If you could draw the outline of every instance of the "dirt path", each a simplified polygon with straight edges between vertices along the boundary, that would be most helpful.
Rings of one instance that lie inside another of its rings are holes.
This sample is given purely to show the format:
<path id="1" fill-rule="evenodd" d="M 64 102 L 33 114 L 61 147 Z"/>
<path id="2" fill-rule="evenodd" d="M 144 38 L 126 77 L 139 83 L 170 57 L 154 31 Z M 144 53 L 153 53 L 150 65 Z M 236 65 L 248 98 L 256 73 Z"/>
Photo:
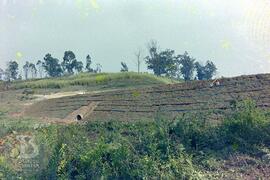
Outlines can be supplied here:
<path id="1" fill-rule="evenodd" d="M 85 94 L 87 92 L 83 91 L 75 91 L 71 92 L 62 92 L 53 94 L 45 95 L 34 95 L 34 97 L 36 97 L 35 101 L 40 101 L 50 99 L 52 99 L 64 97 L 72 96 Z"/>
<path id="2" fill-rule="evenodd" d="M 107 90 L 91 91 L 88 92 L 84 91 L 77 91 L 63 92 L 55 93 L 47 95 L 43 95 L 39 94 L 34 95 L 35 98 L 33 102 L 30 102 L 33 104 L 34 102 L 46 100 L 52 99 L 56 99 L 59 98 L 72 96 L 79 95 L 90 94 L 88 95 L 95 94 L 106 92 L 116 92 L 120 90 L 123 90 L 121 89 L 109 89 Z M 29 102 L 28 105 L 30 104 Z"/>
<path id="3" fill-rule="evenodd" d="M 85 91 L 74 91 L 72 92 L 63 92 L 57 93 L 46 95 L 41 95 L 39 94 L 33 95 L 34 99 L 26 102 L 26 103 L 17 102 L 20 106 L 20 111 L 12 112 L 11 111 L 10 116 L 14 117 L 15 118 L 23 117 L 25 114 L 25 112 L 29 107 L 38 102 L 51 99 L 57 99 L 57 98 L 73 96 L 77 95 L 81 95 L 85 94 Z M 55 119 L 51 120 L 54 122 L 55 122 Z M 49 121 L 48 117 L 46 120 L 47 121 Z M 15 97 L 15 94 L 14 95 Z"/>

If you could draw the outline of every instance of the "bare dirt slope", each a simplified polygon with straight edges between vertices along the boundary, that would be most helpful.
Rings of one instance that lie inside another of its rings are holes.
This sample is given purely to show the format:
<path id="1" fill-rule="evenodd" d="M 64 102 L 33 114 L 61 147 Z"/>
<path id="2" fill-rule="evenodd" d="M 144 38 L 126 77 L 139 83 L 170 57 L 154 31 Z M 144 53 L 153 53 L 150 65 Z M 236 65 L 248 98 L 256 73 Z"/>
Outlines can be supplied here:
<path id="1" fill-rule="evenodd" d="M 86 120 L 108 120 L 112 119 L 123 120 L 151 119 L 155 116 L 161 114 L 174 117 L 189 112 L 208 112 L 217 117 L 221 116 L 226 112 L 230 111 L 232 104 L 236 101 L 247 99 L 253 99 L 259 108 L 268 109 L 270 106 L 270 74 L 261 74 L 257 75 L 240 76 L 233 78 L 224 78 L 219 80 L 220 85 L 211 86 L 211 81 L 195 81 L 184 83 L 156 86 L 149 88 L 143 88 L 135 90 L 122 90 L 91 94 L 85 94 L 54 99 L 46 100 L 35 104 L 26 111 L 26 114 L 31 116 L 59 118 L 65 119 L 68 115 L 84 106 L 87 106 L 91 103 L 96 102 L 98 104 L 87 117 Z"/>

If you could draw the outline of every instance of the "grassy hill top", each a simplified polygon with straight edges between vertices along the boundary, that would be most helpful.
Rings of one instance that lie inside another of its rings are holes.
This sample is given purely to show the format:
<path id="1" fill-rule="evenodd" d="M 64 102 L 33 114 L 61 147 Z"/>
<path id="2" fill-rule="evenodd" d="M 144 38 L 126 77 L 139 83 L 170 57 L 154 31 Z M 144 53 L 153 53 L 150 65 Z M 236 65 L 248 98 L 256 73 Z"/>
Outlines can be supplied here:
<path id="1" fill-rule="evenodd" d="M 123 88 L 142 87 L 155 85 L 175 83 L 179 81 L 172 80 L 165 77 L 158 77 L 154 75 L 145 73 L 140 74 L 132 72 L 126 73 L 98 73 L 100 74 L 82 73 L 77 75 L 54 78 L 39 79 L 24 81 L 19 81 L 12 83 L 11 87 L 15 89 L 29 88 L 36 89 L 60 89 L 69 88 L 76 89 L 76 87 L 97 90 L 97 89 L 118 88 Z"/>

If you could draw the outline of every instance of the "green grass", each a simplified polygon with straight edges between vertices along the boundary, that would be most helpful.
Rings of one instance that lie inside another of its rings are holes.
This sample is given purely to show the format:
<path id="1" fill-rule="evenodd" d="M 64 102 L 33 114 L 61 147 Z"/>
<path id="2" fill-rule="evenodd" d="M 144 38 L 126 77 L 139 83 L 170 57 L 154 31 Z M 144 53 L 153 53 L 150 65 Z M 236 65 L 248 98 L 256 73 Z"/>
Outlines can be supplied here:
<path id="1" fill-rule="evenodd" d="M 216 179 L 224 178 L 224 173 L 237 179 L 237 172 L 227 172 L 222 167 L 222 163 L 235 154 L 242 154 L 255 157 L 262 153 L 259 148 L 269 147 L 270 139 L 270 125 L 269 116 L 255 107 L 253 102 L 249 101 L 245 101 L 237 104 L 233 114 L 229 115 L 219 124 L 213 126 L 202 120 L 203 116 L 191 116 L 187 115 L 174 120 L 170 120 L 160 116 L 153 121 L 121 122 L 117 121 L 101 122 L 95 121 L 84 124 L 79 124 L 64 126 L 56 126 L 54 125 L 37 129 L 38 142 L 42 143 L 45 150 L 41 157 L 46 158 L 44 166 L 40 169 L 37 174 L 31 174 L 31 177 L 37 179 Z M 254 166 L 265 163 L 258 157 Z M 4 175 L 12 173 L 4 169 Z M 246 171 L 242 167 L 241 172 Z M 28 173 L 26 178 L 30 178 Z"/>
<path id="2" fill-rule="evenodd" d="M 8 115 L 8 110 L 4 108 L 1 107 L 0 110 L 0 138 L 8 134 L 14 132 L 12 131 L 18 132 L 22 132 L 34 130 L 36 128 L 44 125 L 45 124 L 38 121 L 35 119 L 26 117 L 22 118 L 15 118 Z"/>
<path id="3" fill-rule="evenodd" d="M 43 178 L 48 179 L 158 179 L 166 177 L 170 179 L 176 177 L 183 179 L 199 179 L 201 175 L 199 169 L 193 165 L 191 156 L 185 152 L 184 148 L 180 145 L 168 143 L 168 133 L 164 127 L 161 127 L 159 123 L 139 122 L 132 124 L 114 121 L 102 123 L 95 122 L 89 123 L 85 126 L 75 125 L 64 127 L 60 127 L 55 131 L 49 127 L 42 131 L 44 139 L 43 142 L 54 142 L 50 147 L 51 150 L 49 158 L 49 162 L 40 175 L 37 175 L 37 179 Z"/>
<path id="4" fill-rule="evenodd" d="M 173 80 L 163 77 L 158 77 L 154 75 L 146 73 L 139 74 L 137 73 L 129 72 L 127 73 L 101 73 L 97 74 L 83 73 L 76 75 L 57 78 L 52 78 L 40 79 L 25 81 L 19 81 L 12 83 L 12 87 L 16 89 L 28 88 L 37 89 L 62 89 L 70 87 L 84 87 L 97 89 L 112 88 L 126 88 L 133 87 L 148 86 L 162 84 L 176 83 L 177 81 Z"/>
<path id="5" fill-rule="evenodd" d="M 237 154 L 241 153 L 253 156 L 260 152 L 260 147 L 265 147 L 269 146 L 270 138 L 270 124 L 269 117 L 263 112 L 257 109 L 252 101 L 247 100 L 237 104 L 236 108 L 232 114 L 227 116 L 222 123 L 213 126 L 202 120 L 200 116 L 189 116 L 172 120 L 165 119 L 160 116 L 156 118 L 154 122 L 136 122 L 130 123 L 114 121 L 108 122 L 90 122 L 85 126 L 71 126 L 57 131 L 60 137 L 54 151 L 47 169 L 43 174 L 48 178 L 56 178 L 71 179 L 75 178 L 84 179 L 102 178 L 109 179 L 161 179 L 165 178 L 174 179 L 200 179 L 207 178 L 211 179 L 211 171 L 221 167 L 221 162 L 233 154 Z"/>
<path id="6" fill-rule="evenodd" d="M 5 89 L 4 85 L 4 81 L 0 80 L 0 91 Z"/>

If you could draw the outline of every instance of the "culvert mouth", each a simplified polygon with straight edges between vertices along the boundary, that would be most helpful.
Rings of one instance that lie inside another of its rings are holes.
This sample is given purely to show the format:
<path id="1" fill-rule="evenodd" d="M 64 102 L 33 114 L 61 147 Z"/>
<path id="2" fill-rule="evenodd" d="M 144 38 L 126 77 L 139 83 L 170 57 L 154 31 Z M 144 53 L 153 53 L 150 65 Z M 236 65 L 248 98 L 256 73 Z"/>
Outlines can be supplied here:
<path id="1" fill-rule="evenodd" d="M 77 115 L 76 118 L 78 121 L 82 120 L 82 116 L 81 115 Z"/>

